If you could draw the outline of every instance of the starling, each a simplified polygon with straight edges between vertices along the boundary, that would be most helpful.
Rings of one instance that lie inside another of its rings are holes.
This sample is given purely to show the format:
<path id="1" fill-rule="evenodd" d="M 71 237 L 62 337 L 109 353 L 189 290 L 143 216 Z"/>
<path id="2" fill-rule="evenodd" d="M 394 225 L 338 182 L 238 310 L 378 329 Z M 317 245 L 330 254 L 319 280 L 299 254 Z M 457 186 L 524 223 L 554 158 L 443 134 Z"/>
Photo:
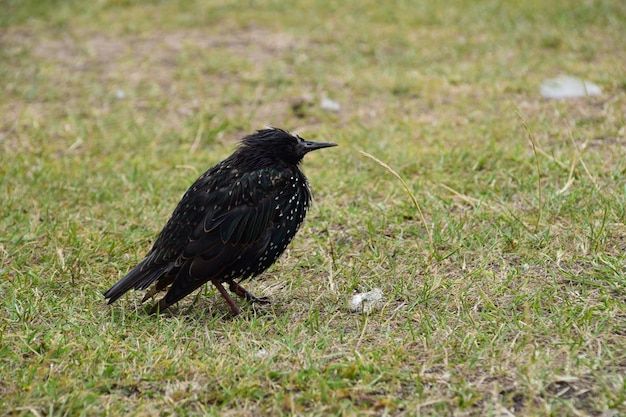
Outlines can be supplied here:
<path id="1" fill-rule="evenodd" d="M 229 157 L 211 168 L 199 177 L 186 192 L 145 258 L 104 294 L 110 305 L 130 289 L 143 290 L 155 283 L 142 300 L 144 302 L 158 292 L 168 289 L 166 295 L 152 308 L 151 313 L 164 310 L 210 281 L 222 295 L 235 315 L 241 312 L 222 284 L 228 284 L 231 292 L 251 302 L 268 303 L 267 298 L 256 298 L 238 283 L 243 280 L 259 275 L 274 263 L 292 240 L 304 219 L 311 201 L 311 194 L 307 180 L 298 166 L 307 152 L 337 145 L 333 143 L 307 141 L 282 129 L 268 128 L 243 138 L 237 150 Z"/>

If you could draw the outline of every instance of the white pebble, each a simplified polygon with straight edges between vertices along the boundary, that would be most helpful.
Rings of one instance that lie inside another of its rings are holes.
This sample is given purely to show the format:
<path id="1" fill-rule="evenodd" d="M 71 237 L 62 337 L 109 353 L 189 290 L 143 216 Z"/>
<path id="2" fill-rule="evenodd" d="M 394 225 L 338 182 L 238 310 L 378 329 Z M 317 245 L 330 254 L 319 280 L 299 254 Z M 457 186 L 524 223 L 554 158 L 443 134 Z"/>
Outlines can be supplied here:
<path id="1" fill-rule="evenodd" d="M 327 98 L 323 98 L 321 102 L 320 107 L 325 110 L 337 112 L 341 110 L 341 105 L 337 102 Z"/>
<path id="2" fill-rule="evenodd" d="M 355 294 L 349 299 L 348 307 L 351 312 L 357 313 L 361 312 L 367 314 L 381 307 L 383 303 L 384 299 L 383 294 L 381 290 L 376 288 L 368 292 Z"/>
<path id="3" fill-rule="evenodd" d="M 591 96 L 597 96 L 601 94 L 601 90 L 600 87 L 588 81 L 569 76 L 560 76 L 556 78 L 544 80 L 541 85 L 540 90 L 542 96 L 546 98 L 559 99 L 564 99 Z"/>

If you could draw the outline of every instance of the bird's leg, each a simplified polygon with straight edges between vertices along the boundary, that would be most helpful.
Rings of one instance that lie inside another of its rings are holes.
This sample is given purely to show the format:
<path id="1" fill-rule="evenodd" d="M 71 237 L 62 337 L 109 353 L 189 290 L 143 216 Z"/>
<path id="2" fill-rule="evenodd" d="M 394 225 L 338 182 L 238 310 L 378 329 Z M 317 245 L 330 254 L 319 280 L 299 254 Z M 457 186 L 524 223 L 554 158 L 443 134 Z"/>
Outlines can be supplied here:
<path id="1" fill-rule="evenodd" d="M 265 304 L 270 304 L 270 300 L 266 297 L 256 297 L 239 284 L 232 280 L 228 282 L 230 291 L 234 293 L 238 296 L 252 303 Z"/>
<path id="2" fill-rule="evenodd" d="M 221 294 L 226 301 L 230 307 L 234 315 L 236 315 L 240 314 L 240 310 L 234 302 L 234 301 L 227 292 L 220 281 L 216 280 L 212 280 L 211 283 L 212 282 Z M 232 288 L 231 286 L 231 290 L 232 292 Z"/>

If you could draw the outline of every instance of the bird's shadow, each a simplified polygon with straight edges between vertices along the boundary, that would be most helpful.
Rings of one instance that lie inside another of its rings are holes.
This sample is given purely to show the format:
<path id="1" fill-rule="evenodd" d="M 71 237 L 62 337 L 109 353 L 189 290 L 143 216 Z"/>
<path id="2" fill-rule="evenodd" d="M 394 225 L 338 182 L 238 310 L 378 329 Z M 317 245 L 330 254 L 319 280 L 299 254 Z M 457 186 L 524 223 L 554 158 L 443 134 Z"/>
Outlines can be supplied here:
<path id="1" fill-rule="evenodd" d="M 284 310 L 282 304 L 278 301 L 271 302 L 266 304 L 243 302 L 239 304 L 241 313 L 235 316 L 225 302 L 221 299 L 209 300 L 203 297 L 195 298 L 189 305 L 180 305 L 181 303 L 170 307 L 164 311 L 151 314 L 160 318 L 176 318 L 195 322 L 208 320 L 210 322 L 216 321 L 257 320 L 261 319 L 271 321 L 275 320 L 276 317 L 284 315 Z M 149 305 L 143 308 L 145 315 L 149 315 L 153 306 Z"/>

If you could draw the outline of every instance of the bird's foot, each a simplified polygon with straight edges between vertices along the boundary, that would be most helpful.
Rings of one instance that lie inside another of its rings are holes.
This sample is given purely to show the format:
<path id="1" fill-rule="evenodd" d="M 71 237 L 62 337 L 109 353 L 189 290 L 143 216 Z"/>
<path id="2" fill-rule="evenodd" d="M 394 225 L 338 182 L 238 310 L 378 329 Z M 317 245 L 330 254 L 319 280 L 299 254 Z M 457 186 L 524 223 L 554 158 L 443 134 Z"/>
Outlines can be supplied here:
<path id="1" fill-rule="evenodd" d="M 259 304 L 270 304 L 271 302 L 269 298 L 265 297 L 257 297 L 252 294 L 239 284 L 234 281 L 229 281 L 229 290 L 238 296 L 252 303 Z"/>

